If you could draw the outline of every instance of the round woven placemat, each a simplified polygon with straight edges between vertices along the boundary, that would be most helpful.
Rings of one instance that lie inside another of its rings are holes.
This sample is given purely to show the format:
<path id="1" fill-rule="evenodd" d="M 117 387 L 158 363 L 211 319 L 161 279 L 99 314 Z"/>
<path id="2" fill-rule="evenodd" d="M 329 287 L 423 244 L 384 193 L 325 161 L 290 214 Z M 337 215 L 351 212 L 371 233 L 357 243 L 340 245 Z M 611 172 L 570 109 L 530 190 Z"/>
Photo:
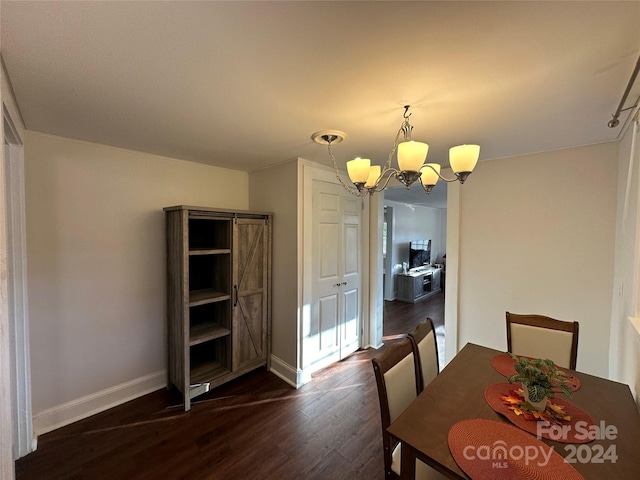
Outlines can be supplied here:
<path id="1" fill-rule="evenodd" d="M 465 473 L 475 480 L 584 480 L 584 477 L 569 464 L 564 462 L 564 458 L 547 445 L 526 433 L 510 425 L 486 419 L 467 419 L 459 422 L 452 426 L 448 434 L 448 442 L 451 453 L 456 462 Z"/>
<path id="2" fill-rule="evenodd" d="M 552 403 L 562 406 L 566 415 L 571 416 L 571 421 L 563 422 L 564 430 L 562 431 L 545 428 L 538 428 L 539 421 L 525 419 L 523 415 L 517 415 L 504 404 L 500 397 L 508 395 L 510 391 L 519 388 L 519 386 L 506 383 L 492 384 L 486 388 L 484 393 L 486 401 L 493 410 L 503 415 L 516 426 L 534 435 L 539 435 L 545 438 L 563 443 L 588 443 L 594 440 L 584 433 L 589 427 L 594 425 L 594 421 L 589 414 L 566 400 L 556 397 L 552 399 Z M 576 422 L 582 422 L 578 428 Z"/>
<path id="3" fill-rule="evenodd" d="M 502 375 L 506 377 L 516 373 L 514 366 L 514 361 L 506 352 L 493 357 L 490 361 L 491 366 Z M 571 391 L 577 391 L 581 386 L 580 380 L 567 369 L 562 367 L 557 367 L 567 374 L 567 385 Z"/>

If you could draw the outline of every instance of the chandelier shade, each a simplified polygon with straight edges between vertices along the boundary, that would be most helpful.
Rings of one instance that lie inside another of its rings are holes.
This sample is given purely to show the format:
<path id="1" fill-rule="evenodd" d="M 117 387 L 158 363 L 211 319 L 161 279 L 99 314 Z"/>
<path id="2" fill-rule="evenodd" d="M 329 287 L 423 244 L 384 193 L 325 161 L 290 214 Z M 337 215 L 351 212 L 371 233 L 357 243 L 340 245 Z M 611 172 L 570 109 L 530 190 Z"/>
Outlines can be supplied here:
<path id="1" fill-rule="evenodd" d="M 356 185 L 360 183 L 362 184 L 366 183 L 369 177 L 370 163 L 370 159 L 363 159 L 359 157 L 355 159 L 347 162 L 347 170 L 350 180 Z"/>
<path id="2" fill-rule="evenodd" d="M 419 171 L 425 160 L 428 152 L 429 146 L 427 143 L 412 141 L 403 142 L 398 145 L 397 156 L 398 166 L 400 171 Z"/>
<path id="3" fill-rule="evenodd" d="M 450 148 L 449 153 L 451 167 L 454 173 L 467 172 L 472 172 L 476 165 L 478 160 L 480 147 L 477 145 L 466 145 L 466 144 Z"/>
<path id="4" fill-rule="evenodd" d="M 433 186 L 437 183 L 439 179 L 439 175 L 441 171 L 441 165 L 436 163 L 429 163 L 420 169 L 421 175 L 420 180 L 423 185 Z"/>
<path id="5" fill-rule="evenodd" d="M 386 162 L 383 166 L 377 165 L 371 165 L 371 160 L 358 157 L 353 160 L 346 162 L 347 173 L 355 189 L 343 182 L 331 147 L 347 138 L 345 133 L 335 130 L 326 130 L 315 132 L 311 137 L 313 141 L 326 146 L 334 168 L 337 179 L 342 186 L 353 195 L 361 196 L 381 191 L 387 187 L 391 178 L 395 178 L 409 189 L 418 179 L 428 195 L 439 179 L 448 182 L 460 181 L 462 185 L 474 169 L 479 159 L 480 145 L 466 144 L 453 147 L 449 149 L 449 161 L 456 178 L 447 178 L 441 175 L 441 165 L 437 163 L 425 163 L 429 147 L 427 143 L 413 141 L 411 137 L 412 127 L 409 122 L 409 105 L 405 105 L 404 120 L 397 132 L 395 142 Z M 391 164 L 393 156 L 397 154 L 398 169 L 392 168 Z"/>
<path id="6" fill-rule="evenodd" d="M 369 176 L 366 182 L 365 186 L 367 189 L 371 188 L 375 188 L 377 182 L 380 177 L 381 173 L 381 166 L 377 165 L 371 165 L 370 168 L 369 172 Z"/>

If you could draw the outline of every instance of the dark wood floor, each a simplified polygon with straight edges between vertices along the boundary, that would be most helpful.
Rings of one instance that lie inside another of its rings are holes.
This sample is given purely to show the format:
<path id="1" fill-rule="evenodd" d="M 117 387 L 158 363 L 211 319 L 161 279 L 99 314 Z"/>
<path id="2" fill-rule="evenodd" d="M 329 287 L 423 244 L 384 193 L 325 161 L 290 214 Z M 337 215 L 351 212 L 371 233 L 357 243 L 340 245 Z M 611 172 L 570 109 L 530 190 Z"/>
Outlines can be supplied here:
<path id="1" fill-rule="evenodd" d="M 406 303 L 397 301 L 389 302 L 385 302 L 384 309 L 383 336 L 391 336 L 397 334 L 405 334 L 413 330 L 416 324 L 424 320 L 427 316 L 431 318 L 436 328 L 444 325 L 444 297 L 441 292 L 433 297 L 416 304 Z"/>
<path id="2" fill-rule="evenodd" d="M 88 479 L 92 480 L 177 479 L 222 479 L 226 480 L 303 479 L 307 480 L 352 479 L 382 480 L 384 476 L 378 398 L 370 359 L 381 350 L 358 351 L 346 359 L 316 373 L 311 382 L 296 390 L 274 375 L 261 369 L 214 390 L 194 403 L 190 412 L 184 413 L 175 394 L 166 390 L 158 391 L 39 437 L 37 451 L 15 462 L 17 480 Z M 429 314 L 437 325 L 442 323 L 444 304 L 442 294 L 415 305 L 385 301 L 384 324 L 385 348 L 394 341 L 394 336 L 409 332 Z"/>

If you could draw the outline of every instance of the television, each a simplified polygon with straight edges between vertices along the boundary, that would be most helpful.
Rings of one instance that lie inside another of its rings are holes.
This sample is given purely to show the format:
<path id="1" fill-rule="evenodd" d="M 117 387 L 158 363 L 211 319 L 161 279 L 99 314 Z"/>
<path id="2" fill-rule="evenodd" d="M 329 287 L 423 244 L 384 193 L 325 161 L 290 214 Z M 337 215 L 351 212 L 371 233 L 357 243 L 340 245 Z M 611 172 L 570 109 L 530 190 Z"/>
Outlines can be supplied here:
<path id="1" fill-rule="evenodd" d="M 426 264 L 431 264 L 431 240 L 418 240 L 416 241 L 411 241 L 410 244 L 409 264 L 410 268 L 416 268 Z"/>

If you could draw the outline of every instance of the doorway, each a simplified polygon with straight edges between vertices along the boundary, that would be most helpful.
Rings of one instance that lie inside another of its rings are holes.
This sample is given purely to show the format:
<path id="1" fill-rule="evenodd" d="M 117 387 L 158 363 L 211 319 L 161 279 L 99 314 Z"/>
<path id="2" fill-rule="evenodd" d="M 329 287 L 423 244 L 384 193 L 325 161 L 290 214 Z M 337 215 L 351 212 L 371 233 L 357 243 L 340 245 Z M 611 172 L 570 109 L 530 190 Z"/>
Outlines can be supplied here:
<path id="1" fill-rule="evenodd" d="M 384 302 L 382 326 L 382 338 L 385 343 L 411 332 L 416 325 L 428 317 L 432 319 L 436 331 L 441 368 L 445 364 L 445 305 L 444 282 L 438 282 L 440 291 L 413 303 L 399 301 L 398 288 L 397 275 L 403 272 L 403 264 L 410 262 L 410 243 L 414 241 L 431 242 L 432 247 L 429 263 L 440 267 L 440 276 L 444 281 L 444 259 L 447 252 L 447 185 L 443 182 L 428 197 L 422 189 L 407 190 L 403 187 L 391 187 L 384 191 L 383 243 L 384 273 Z"/>
<path id="2" fill-rule="evenodd" d="M 392 260 L 393 242 L 394 237 L 393 232 L 394 221 L 393 216 L 393 206 L 384 206 L 383 233 L 383 263 L 384 267 L 383 278 L 383 297 L 385 301 L 395 299 L 395 289 L 394 268 Z"/>

